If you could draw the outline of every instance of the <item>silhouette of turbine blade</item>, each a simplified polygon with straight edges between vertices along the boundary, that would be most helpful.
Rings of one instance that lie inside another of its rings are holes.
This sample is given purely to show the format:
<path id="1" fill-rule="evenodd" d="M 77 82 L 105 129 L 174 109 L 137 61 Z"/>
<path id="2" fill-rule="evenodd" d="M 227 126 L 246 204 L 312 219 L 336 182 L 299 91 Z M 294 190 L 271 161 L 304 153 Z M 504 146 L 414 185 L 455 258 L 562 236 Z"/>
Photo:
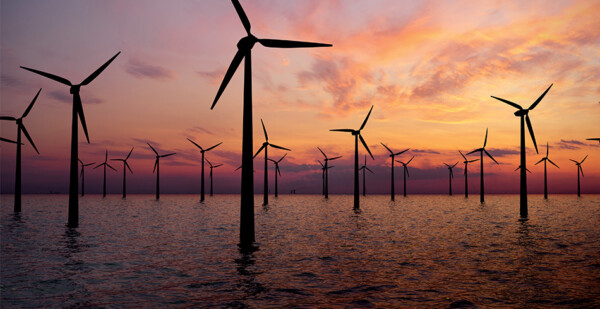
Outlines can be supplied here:
<path id="1" fill-rule="evenodd" d="M 240 166 L 233 171 L 236 171 L 242 168 L 242 166 Z"/>
<path id="2" fill-rule="evenodd" d="M 409 150 L 410 149 L 406 149 L 404 150 L 394 154 L 394 156 L 399 155 Z"/>
<path id="3" fill-rule="evenodd" d="M 318 160 L 317 161 L 324 169 L 324 166 L 322 162 Z"/>
<path id="4" fill-rule="evenodd" d="M 254 158 L 265 148 L 265 144 L 263 144 L 256 153 L 253 157 Z"/>
<path id="5" fill-rule="evenodd" d="M 158 154 L 156 150 L 148 143 L 147 142 L 148 145 L 154 153 L 158 156 Z"/>
<path id="6" fill-rule="evenodd" d="M 383 145 L 390 153 L 391 154 L 393 155 L 394 154 L 386 145 L 381 142 L 380 141 L 381 145 Z"/>
<path id="7" fill-rule="evenodd" d="M 83 165 L 85 164 L 78 158 L 78 161 Z"/>
<path id="8" fill-rule="evenodd" d="M 106 163 L 108 159 L 107 158 L 107 149 L 105 152 L 105 159 L 104 163 Z"/>
<path id="9" fill-rule="evenodd" d="M 99 68 L 95 71 L 82 82 L 81 81 L 81 85 L 87 85 L 91 82 L 105 70 L 110 64 L 121 52 L 120 51 L 116 54 L 106 62 Z"/>
<path id="10" fill-rule="evenodd" d="M 40 88 L 39 90 L 27 108 L 21 117 L 21 118 L 25 118 L 28 114 L 32 108 L 38 97 L 42 89 Z"/>
<path id="11" fill-rule="evenodd" d="M 7 116 L 2 116 L 1 115 L 0 120 L 10 120 L 15 121 L 16 119 L 15 117 Z"/>
<path id="12" fill-rule="evenodd" d="M 482 149 L 476 149 L 466 154 L 469 155 L 479 151 L 482 151 Z"/>
<path id="13" fill-rule="evenodd" d="M 325 153 L 318 147 L 317 147 L 319 151 L 323 154 L 323 155 L 327 160 L 327 157 Z"/>
<path id="14" fill-rule="evenodd" d="M 366 167 L 364 168 L 373 174 L 375 174 L 372 170 L 365 166 Z"/>
<path id="15" fill-rule="evenodd" d="M 232 2 L 239 17 L 247 33 L 250 34 L 251 26 L 251 25 L 248 18 L 238 0 L 232 0 Z"/>
<path id="16" fill-rule="evenodd" d="M 491 158 L 496 164 L 500 164 L 491 156 L 492 155 L 488 153 L 487 150 L 484 149 L 483 151 L 485 152 L 487 156 Z"/>
<path id="17" fill-rule="evenodd" d="M 455 166 L 459 163 L 458 162 L 453 165 L 452 166 L 451 168 L 457 167 Z"/>
<path id="18" fill-rule="evenodd" d="M 459 152 L 464 159 L 466 162 L 467 160 L 467 159 L 463 153 L 459 150 Z"/>
<path id="19" fill-rule="evenodd" d="M 187 138 L 188 140 L 201 150 L 203 150 L 203 148 L 189 138 Z"/>
<path id="20" fill-rule="evenodd" d="M 485 148 L 487 143 L 488 132 L 488 128 L 486 128 L 486 134 L 485 136 L 483 148 Z"/>
<path id="21" fill-rule="evenodd" d="M 450 167 L 451 166 L 445 163 L 442 164 L 446 165 L 449 169 Z"/>
<path id="22" fill-rule="evenodd" d="M 519 167 L 518 167 L 513 171 L 516 171 L 520 169 L 520 165 Z"/>
<path id="23" fill-rule="evenodd" d="M 83 110 L 83 108 L 81 100 L 79 93 L 75 93 L 74 95 L 76 111 L 80 119 L 83 130 L 86 137 L 87 142 L 90 143 L 87 127 Z"/>
<path id="24" fill-rule="evenodd" d="M 475 162 L 480 160 L 479 159 L 475 159 L 475 160 L 466 161 L 469 163 Z"/>
<path id="25" fill-rule="evenodd" d="M 504 99 L 498 97 L 492 96 L 491 97 L 498 100 L 499 100 L 516 108 L 521 110 L 523 109 L 520 105 Z"/>
<path id="26" fill-rule="evenodd" d="M 223 92 L 231 79 L 233 75 L 236 71 L 245 55 L 245 51 L 243 50 L 238 50 L 233 59 L 228 69 L 220 86 L 216 96 L 211 107 L 211 109 L 213 109 Z"/>
<path id="27" fill-rule="evenodd" d="M 29 134 L 24 125 L 20 125 L 21 127 L 21 129 L 24 134 L 35 150 L 39 155 L 39 152 L 32 139 Z"/>
<path id="28" fill-rule="evenodd" d="M 528 115 L 526 115 L 525 118 L 530 135 L 534 144 L 535 150 L 536 148 L 536 153 L 538 153 L 539 154 L 535 137 L 532 126 L 530 119 Z"/>
<path id="29" fill-rule="evenodd" d="M 332 129 L 329 131 L 344 132 L 349 132 L 351 133 L 355 131 L 356 130 L 350 129 Z"/>
<path id="30" fill-rule="evenodd" d="M 83 168 L 82 168 L 80 173 L 80 177 L 83 177 Z"/>
<path id="31" fill-rule="evenodd" d="M 277 162 L 278 163 L 282 161 L 287 155 L 287 154 L 288 153 L 284 154 L 285 155 L 281 157 Z"/>
<path id="32" fill-rule="evenodd" d="M 96 169 L 101 166 L 105 164 L 103 163 L 101 163 L 99 164 L 92 169 Z"/>
<path id="33" fill-rule="evenodd" d="M 261 118 L 261 122 L 263 130 L 265 136 L 265 140 L 268 141 L 268 137 L 266 129 L 264 125 L 264 123 L 262 119 Z"/>
<path id="34" fill-rule="evenodd" d="M 276 166 L 276 170 L 278 173 L 280 177 L 281 175 L 281 174 L 279 166 Z"/>
<path id="35" fill-rule="evenodd" d="M 329 158 L 328 161 L 330 161 L 338 159 L 342 157 L 343 156 L 336 156 L 338 157 Z"/>
<path id="36" fill-rule="evenodd" d="M 537 165 L 545 160 L 547 158 L 543 158 L 536 163 L 533 165 Z"/>
<path id="37" fill-rule="evenodd" d="M 330 47 L 333 45 L 329 44 L 309 42 L 295 41 L 288 40 L 268 39 L 258 39 L 258 42 L 262 45 L 266 47 L 277 48 L 300 48 L 323 47 Z"/>
<path id="38" fill-rule="evenodd" d="M 410 177 L 409 171 L 407 166 L 404 166 L 404 168 L 406 172 L 408 177 Z"/>
<path id="39" fill-rule="evenodd" d="M 155 173 L 159 160 L 158 156 L 155 161 L 153 172 L 154 173 Z"/>
<path id="40" fill-rule="evenodd" d="M 583 170 L 581 165 L 578 165 L 579 170 L 581 171 L 582 177 L 584 177 L 584 175 Z"/>
<path id="41" fill-rule="evenodd" d="M 547 141 L 547 150 L 546 157 L 548 157 L 549 153 L 549 145 Z"/>
<path id="42" fill-rule="evenodd" d="M 267 158 L 267 160 L 272 162 L 276 164 L 277 164 L 277 161 L 274 160 L 270 158 Z"/>
<path id="43" fill-rule="evenodd" d="M 110 165 L 111 164 L 106 163 L 106 167 L 107 166 L 115 171 L 118 171 Z"/>
<path id="44" fill-rule="evenodd" d="M 171 156 L 177 154 L 175 153 L 170 153 L 168 154 L 159 156 L 162 157 L 166 157 Z"/>
<path id="45" fill-rule="evenodd" d="M 571 161 L 575 163 L 575 164 L 579 164 L 580 163 L 572 159 L 568 159 Z"/>
<path id="46" fill-rule="evenodd" d="M 287 151 L 291 151 L 291 149 L 290 149 L 276 145 L 272 144 L 269 143 L 268 145 L 274 148 L 285 150 Z"/>
<path id="47" fill-rule="evenodd" d="M 414 158 L 414 157 L 415 156 L 411 157 L 411 159 L 407 162 L 406 163 L 407 166 Z"/>
<path id="48" fill-rule="evenodd" d="M 214 166 L 213 167 L 213 168 L 217 168 L 218 167 L 223 166 L 223 164 L 219 164 Z"/>
<path id="49" fill-rule="evenodd" d="M 70 86 L 72 86 L 71 82 L 68 80 L 62 77 L 48 73 L 41 71 L 25 67 L 21 66 L 20 65 L 21 68 L 32 72 L 43 76 L 61 83 Z"/>
<path id="50" fill-rule="evenodd" d="M 450 177 L 453 178 L 454 178 L 453 174 L 453 170 L 451 168 L 450 171 Z"/>
<path id="51" fill-rule="evenodd" d="M 211 168 L 212 166 L 213 168 L 213 166 L 210 161 L 206 158 L 205 159 Z"/>
<path id="52" fill-rule="evenodd" d="M 363 129 L 365 126 L 369 118 L 371 113 L 374 106 L 371 106 L 371 107 L 366 117 L 359 130 L 359 131 Z"/>
<path id="53" fill-rule="evenodd" d="M 582 163 L 587 159 L 588 155 L 586 155 L 584 159 L 579 163 L 581 164 Z"/>
<path id="54" fill-rule="evenodd" d="M 133 173 L 133 172 L 129 165 L 125 160 L 124 163 L 124 164 L 130 172 L 132 175 Z"/>
<path id="55" fill-rule="evenodd" d="M 3 138 L 0 137 L 0 141 L 4 141 L 5 142 L 17 144 L 17 142 L 9 139 Z"/>
<path id="56" fill-rule="evenodd" d="M 125 159 L 126 160 L 130 157 L 134 148 L 133 146 L 132 148 L 128 154 Z"/>
<path id="57" fill-rule="evenodd" d="M 561 168 L 549 159 L 547 159 L 548 161 L 549 162 L 558 168 Z"/>
<path id="58" fill-rule="evenodd" d="M 374 158 L 370 150 L 362 136 L 362 135 L 358 134 L 360 135 L 358 135 L 361 142 L 369 154 L 372 159 L 374 160 Z"/>
<path id="59" fill-rule="evenodd" d="M 553 85 L 552 83 L 544 92 L 529 108 L 529 110 L 533 110 L 540 102 L 544 97 Z"/>
<path id="60" fill-rule="evenodd" d="M 211 147 L 210 147 L 204 151 L 208 151 L 212 149 L 213 149 L 223 143 L 221 142 L 217 144 Z"/>

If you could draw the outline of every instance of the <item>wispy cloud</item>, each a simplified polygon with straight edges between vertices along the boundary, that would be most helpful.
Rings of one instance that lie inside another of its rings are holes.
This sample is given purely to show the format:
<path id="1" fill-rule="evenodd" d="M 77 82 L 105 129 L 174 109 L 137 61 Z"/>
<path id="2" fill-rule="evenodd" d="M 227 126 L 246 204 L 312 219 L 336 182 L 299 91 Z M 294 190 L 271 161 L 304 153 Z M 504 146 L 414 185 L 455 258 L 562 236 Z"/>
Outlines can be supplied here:
<path id="1" fill-rule="evenodd" d="M 175 72 L 160 66 L 147 63 L 139 59 L 134 58 L 130 58 L 126 66 L 126 72 L 133 76 L 137 78 L 148 78 L 161 81 L 170 80 L 176 78 Z"/>
<path id="2" fill-rule="evenodd" d="M 584 143 L 576 140 L 567 140 L 561 139 L 561 141 L 556 144 L 560 149 L 566 149 L 573 150 L 580 149 L 583 147 L 587 146 L 588 145 Z"/>
<path id="3" fill-rule="evenodd" d="M 47 93 L 48 96 L 57 101 L 63 103 L 72 104 L 73 102 L 73 96 L 66 91 L 64 90 L 54 90 Z M 86 93 L 81 95 L 82 99 L 81 100 L 83 104 L 99 104 L 104 102 L 100 99 L 88 93 Z"/>

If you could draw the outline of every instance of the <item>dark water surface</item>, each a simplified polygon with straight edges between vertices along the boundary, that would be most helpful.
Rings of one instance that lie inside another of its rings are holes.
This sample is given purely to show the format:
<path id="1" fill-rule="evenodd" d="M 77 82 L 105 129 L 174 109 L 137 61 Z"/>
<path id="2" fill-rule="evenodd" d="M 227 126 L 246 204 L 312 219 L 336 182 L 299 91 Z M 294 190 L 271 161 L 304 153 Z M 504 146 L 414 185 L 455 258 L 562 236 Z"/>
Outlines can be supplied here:
<path id="1" fill-rule="evenodd" d="M 485 205 L 480 205 L 477 197 L 420 196 L 398 197 L 395 203 L 389 202 L 389 196 L 369 196 L 362 199 L 362 213 L 352 212 L 352 196 L 331 196 L 328 201 L 319 196 L 290 195 L 272 199 L 268 209 L 261 206 L 257 195 L 256 220 L 258 251 L 244 254 L 238 250 L 239 197 L 234 195 L 214 196 L 201 205 L 197 195 L 164 195 L 156 202 L 151 195 L 131 195 L 125 201 L 116 195 L 105 197 L 91 195 L 80 199 L 80 228 L 66 229 L 68 196 L 64 195 L 24 195 L 23 213 L 18 217 L 12 213 L 12 196 L 3 195 L 1 199 L 1 307 L 229 307 L 444 307 L 464 305 L 483 307 L 600 307 L 600 196 L 552 196 L 548 202 L 540 196 L 530 196 L 530 221 L 518 221 L 518 195 L 489 195 Z"/>

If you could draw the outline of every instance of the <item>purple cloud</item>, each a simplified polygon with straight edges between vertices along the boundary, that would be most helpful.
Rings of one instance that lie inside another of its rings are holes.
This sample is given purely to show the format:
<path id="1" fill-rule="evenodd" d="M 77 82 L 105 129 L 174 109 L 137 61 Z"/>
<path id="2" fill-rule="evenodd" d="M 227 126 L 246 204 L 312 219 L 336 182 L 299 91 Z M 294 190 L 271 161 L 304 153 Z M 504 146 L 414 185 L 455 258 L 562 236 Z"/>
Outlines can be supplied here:
<path id="1" fill-rule="evenodd" d="M 133 76 L 137 78 L 148 78 L 158 80 L 167 80 L 174 79 L 176 75 L 173 71 L 167 69 L 159 66 L 149 64 L 137 59 L 130 59 L 127 65 L 126 72 Z"/>

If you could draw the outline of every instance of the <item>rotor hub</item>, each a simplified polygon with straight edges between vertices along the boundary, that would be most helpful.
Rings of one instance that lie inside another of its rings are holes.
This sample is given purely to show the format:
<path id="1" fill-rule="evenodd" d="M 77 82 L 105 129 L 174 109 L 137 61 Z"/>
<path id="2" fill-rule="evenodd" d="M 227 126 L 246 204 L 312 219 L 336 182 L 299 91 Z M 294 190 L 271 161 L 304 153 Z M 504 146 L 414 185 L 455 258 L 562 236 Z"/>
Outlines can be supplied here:
<path id="1" fill-rule="evenodd" d="M 237 45 L 238 49 L 241 50 L 248 50 L 252 49 L 255 43 L 259 41 L 258 40 L 256 37 L 251 34 L 249 34 L 249 35 L 241 39 L 240 40 Z"/>
<path id="2" fill-rule="evenodd" d="M 513 114 L 516 116 L 524 116 L 528 115 L 529 111 L 529 109 L 521 109 L 523 110 L 519 110 Z"/>
<path id="3" fill-rule="evenodd" d="M 80 85 L 74 85 L 70 87 L 70 93 L 73 94 L 79 94 L 80 90 Z"/>
<path id="4" fill-rule="evenodd" d="M 352 135 L 355 136 L 360 134 L 360 131 L 354 131 L 353 130 Z"/>

